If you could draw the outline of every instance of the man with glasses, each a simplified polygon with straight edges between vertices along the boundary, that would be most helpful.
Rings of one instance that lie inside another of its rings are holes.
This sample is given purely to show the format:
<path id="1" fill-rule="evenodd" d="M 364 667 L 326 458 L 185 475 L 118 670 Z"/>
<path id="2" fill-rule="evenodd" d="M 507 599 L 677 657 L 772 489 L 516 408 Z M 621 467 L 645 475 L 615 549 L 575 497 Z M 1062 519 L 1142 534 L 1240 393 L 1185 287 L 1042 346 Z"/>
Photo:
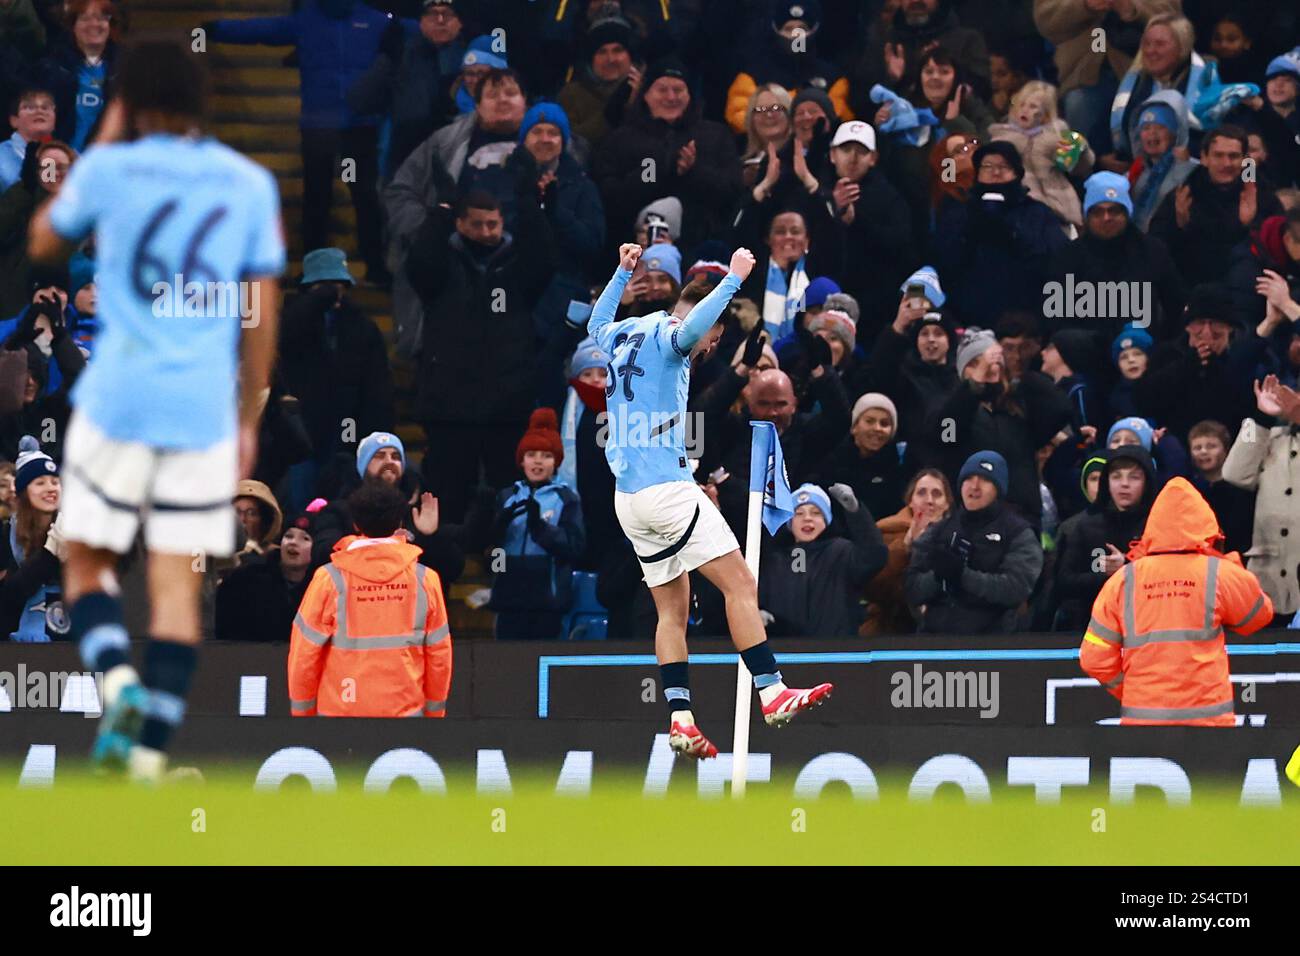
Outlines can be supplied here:
<path id="1" fill-rule="evenodd" d="M 10 108 L 9 122 L 14 131 L 9 139 L 0 144 L 0 192 L 6 190 L 18 181 L 29 143 L 45 140 L 51 136 L 55 125 L 56 112 L 53 94 L 42 87 L 28 87 L 17 94 Z"/>
<path id="2" fill-rule="evenodd" d="M 1094 173 L 1085 182 L 1083 234 L 1059 252 L 1049 268 L 1049 281 L 1060 285 L 1062 290 L 1084 290 L 1121 289 L 1140 292 L 1141 302 L 1135 302 L 1129 293 L 1127 309 L 1095 308 L 1083 316 L 1074 310 L 1070 314 L 1047 319 L 1046 335 L 1067 327 L 1087 328 L 1097 334 L 1099 344 L 1107 344 L 1120 334 L 1126 324 L 1132 321 L 1159 340 L 1172 333 L 1167 325 L 1182 313 L 1185 297 L 1182 279 L 1164 242 L 1140 232 L 1132 218 L 1134 208 L 1128 178 L 1109 171 Z"/>
<path id="3" fill-rule="evenodd" d="M 965 202 L 942 205 L 933 242 L 934 263 L 953 302 L 958 303 L 963 324 L 991 328 L 1005 311 L 1014 310 L 1037 312 L 1042 308 L 1043 283 L 1051 256 L 1068 242 L 1057 218 L 1047 206 L 1031 198 L 1023 183 L 1024 163 L 1012 144 L 1000 140 L 980 146 L 974 153 L 975 182 Z"/>
<path id="4" fill-rule="evenodd" d="M 456 4 L 449 0 L 423 0 L 423 13 L 418 21 L 394 18 L 384 33 L 377 58 L 347 94 L 348 105 L 359 113 L 385 113 L 391 116 L 392 130 L 385 179 L 389 178 L 411 152 L 434 132 L 457 115 L 457 108 L 451 97 L 451 87 L 460 72 L 467 47 L 462 33 L 463 23 Z"/>

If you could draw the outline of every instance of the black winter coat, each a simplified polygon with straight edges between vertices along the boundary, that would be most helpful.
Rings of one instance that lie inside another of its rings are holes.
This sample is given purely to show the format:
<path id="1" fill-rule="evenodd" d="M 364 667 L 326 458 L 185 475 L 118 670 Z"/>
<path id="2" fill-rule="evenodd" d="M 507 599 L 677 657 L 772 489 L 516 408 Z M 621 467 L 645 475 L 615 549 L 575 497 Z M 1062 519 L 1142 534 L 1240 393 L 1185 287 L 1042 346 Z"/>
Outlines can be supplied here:
<path id="1" fill-rule="evenodd" d="M 1005 498 L 1035 530 L 1041 526 L 1041 499 L 1035 453 L 1070 421 L 1069 404 L 1048 377 L 1036 372 L 1027 372 L 1013 388 L 1009 397 L 1020 406 L 1024 414 L 1015 414 L 997 405 L 988 409 L 970 381 L 960 381 L 937 409 L 929 427 L 932 444 L 942 453 L 945 471 L 954 482 L 962 465 L 971 454 L 983 450 L 997 451 L 1006 460 L 1009 470 L 1009 486 Z M 945 436 L 955 440 L 944 441 Z"/>
<path id="2" fill-rule="evenodd" d="M 1103 469 L 1097 498 L 1073 529 L 1058 559 L 1055 576 L 1055 597 L 1058 605 L 1056 624 L 1060 630 L 1081 630 L 1087 625 L 1093 603 L 1108 577 L 1099 567 L 1099 559 L 1108 553 L 1107 544 L 1127 553 L 1131 541 L 1140 538 L 1152 504 L 1160 487 L 1153 462 L 1145 451 L 1130 447 L 1125 449 L 1123 460 L 1136 460 L 1147 474 L 1143 497 L 1131 508 L 1122 512 L 1116 508 L 1109 492 L 1110 461 Z"/>
<path id="3" fill-rule="evenodd" d="M 861 311 L 856 333 L 860 344 L 869 345 L 878 330 L 891 324 L 899 298 L 899 286 L 919 264 L 913 233 L 911 212 L 903 196 L 878 168 L 873 168 L 858 184 L 860 188 L 859 199 L 853 204 L 854 220 L 846 226 L 837 215 L 834 222 L 841 235 L 844 265 L 840 273 L 832 273 L 838 280 L 843 290 L 857 300 Z M 822 195 L 829 202 L 836 180 L 833 176 L 823 182 Z"/>
<path id="4" fill-rule="evenodd" d="M 782 636 L 855 637 L 862 619 L 862 601 L 865 585 L 886 565 L 888 551 L 870 513 L 860 506 L 857 512 L 849 513 L 840 508 L 835 509 L 836 522 L 816 540 L 801 544 L 796 542 L 787 526 L 779 532 L 760 567 L 759 604 L 776 618 L 769 628 L 769 634 Z M 837 536 L 832 531 L 842 526 L 848 537 Z"/>
<path id="5" fill-rule="evenodd" d="M 282 573 L 279 549 L 274 549 L 262 560 L 246 564 L 231 571 L 217 587 L 215 599 L 215 638 L 221 640 L 278 643 L 289 641 L 293 620 L 311 578 L 310 572 L 297 584 L 288 581 Z"/>
<path id="6" fill-rule="evenodd" d="M 641 99 L 629 109 L 625 122 L 606 137 L 594 158 L 593 175 L 605 204 L 608 238 L 628 236 L 637 213 L 648 204 L 666 196 L 676 196 L 683 202 L 683 231 L 678 246 L 688 251 L 702 240 L 725 234 L 741 186 L 740 165 L 730 130 L 722 124 L 700 118 L 699 103 L 693 103 L 681 120 L 673 124 L 651 117 Z M 677 174 L 677 157 L 682 147 L 692 140 L 696 143 L 696 161 L 683 177 Z"/>
<path id="7" fill-rule="evenodd" d="M 876 516 L 885 517 L 894 514 L 903 503 L 903 494 L 907 481 L 915 470 L 906 466 L 897 443 L 890 441 L 880 451 L 868 456 L 862 455 L 850 433 L 843 439 L 821 466 L 815 482 L 825 488 L 836 483 L 848 484 L 861 504 L 870 514 L 874 523 Z"/>
<path id="8" fill-rule="evenodd" d="M 1159 340 L 1177 332 L 1185 300 L 1183 281 L 1165 244 L 1157 237 L 1144 235 L 1131 221 L 1125 231 L 1114 240 L 1104 240 L 1087 233 L 1068 243 L 1053 256 L 1048 269 L 1048 280 L 1062 285 L 1062 299 L 1068 298 L 1070 275 L 1076 290 L 1088 282 L 1095 288 L 1102 283 L 1149 283 L 1152 299 L 1145 304 L 1151 311 L 1149 333 Z M 1125 324 L 1140 318 L 1132 313 L 1103 316 L 1045 316 L 1044 339 L 1062 328 L 1082 328 L 1095 333 L 1106 354 Z M 1118 301 L 1120 308 L 1113 311 L 1124 312 L 1123 303 Z M 1134 311 L 1130 297 L 1129 312 Z"/>
<path id="9" fill-rule="evenodd" d="M 535 366 L 537 340 L 532 313 L 554 270 L 554 242 L 545 217 L 535 202 L 520 197 L 517 235 L 506 234 L 499 246 L 489 252 L 474 249 L 454 228 L 449 211 L 439 209 L 429 216 L 412 245 L 407 262 L 408 277 L 421 298 L 425 316 L 421 346 L 417 411 L 421 421 L 463 424 L 518 425 L 522 434 L 537 393 Z"/>
<path id="10" fill-rule="evenodd" d="M 392 376 L 383 335 L 373 321 L 347 297 L 335 308 L 332 289 L 319 289 L 313 292 L 295 295 L 285 303 L 280 338 L 279 373 L 286 393 L 296 397 L 315 453 L 319 458 L 342 450 L 354 450 L 354 444 L 344 442 L 343 421 L 352 420 L 356 440 L 375 431 L 390 431 L 395 423 Z"/>
<path id="11" fill-rule="evenodd" d="M 1150 359 L 1148 371 L 1137 382 L 1135 394 L 1141 414 L 1162 426 L 1186 445 L 1190 428 L 1200 421 L 1208 419 L 1222 422 L 1234 437 L 1242 420 L 1256 411 L 1253 389 L 1257 367 L 1268 355 L 1268 343 L 1251 330 L 1237 333 L 1224 355 L 1212 355 L 1204 366 L 1184 338 L 1157 347 Z"/>
<path id="12" fill-rule="evenodd" d="M 1233 247 L 1249 238 L 1251 229 L 1256 228 L 1269 216 L 1280 214 L 1282 210 L 1274 192 L 1261 183 L 1257 185 L 1257 212 L 1251 223 L 1242 226 L 1239 216 L 1239 204 L 1243 183 L 1236 177 L 1226 187 L 1213 184 L 1206 166 L 1197 166 L 1183 184 L 1191 189 L 1192 205 L 1188 225 L 1184 228 L 1177 227 L 1176 208 L 1177 191 L 1171 192 L 1159 206 L 1150 224 L 1149 234 L 1162 240 L 1170 250 L 1180 274 L 1195 284 L 1225 280 L 1229 269 Z"/>
<path id="13" fill-rule="evenodd" d="M 975 513 L 962 507 L 925 532 L 913 544 L 911 560 L 906 573 L 904 589 L 909 606 L 925 607 L 920 632 L 956 634 L 1006 634 L 1016 629 L 1017 608 L 1029 598 L 1042 568 L 1043 554 L 1037 533 L 1013 511 L 999 501 Z M 971 552 L 954 586 L 936 574 L 933 555 L 939 549 L 948 547 L 955 534 L 971 541 Z"/>
<path id="14" fill-rule="evenodd" d="M 965 324 L 992 328 L 1007 309 L 1040 313 L 1043 303 L 1043 288 L 1050 260 L 1068 241 L 1056 216 L 1047 206 L 1029 197 L 1022 184 L 1007 186 L 1004 202 L 986 200 L 974 194 L 964 203 L 948 199 L 941 205 L 933 241 L 933 259 L 948 298 Z"/>
<path id="15" fill-rule="evenodd" d="M 894 401 L 900 420 L 896 425 L 896 438 L 909 442 L 909 450 L 915 454 L 923 467 L 938 464 L 938 453 L 929 440 L 928 424 L 944 401 L 959 382 L 953 361 L 956 349 L 950 346 L 948 361 L 941 365 L 923 363 L 915 346 L 915 336 L 898 334 L 888 323 L 881 330 L 867 360 L 867 379 L 870 390 L 882 392 Z"/>

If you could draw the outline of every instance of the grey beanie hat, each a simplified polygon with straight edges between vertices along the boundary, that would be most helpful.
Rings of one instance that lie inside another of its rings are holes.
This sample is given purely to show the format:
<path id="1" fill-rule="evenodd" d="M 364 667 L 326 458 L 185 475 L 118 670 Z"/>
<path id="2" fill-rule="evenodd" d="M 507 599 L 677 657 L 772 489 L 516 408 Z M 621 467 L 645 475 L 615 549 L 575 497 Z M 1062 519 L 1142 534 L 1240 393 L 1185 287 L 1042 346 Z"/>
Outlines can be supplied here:
<path id="1" fill-rule="evenodd" d="M 842 311 L 850 317 L 856 326 L 860 318 L 860 309 L 857 300 L 848 293 L 839 292 L 828 295 L 824 303 L 824 309 Z"/>
<path id="2" fill-rule="evenodd" d="M 969 364 L 977 359 L 986 351 L 998 343 L 993 330 L 972 328 L 964 334 L 957 352 L 956 363 L 956 368 L 959 378 L 963 375 L 965 369 Z"/>

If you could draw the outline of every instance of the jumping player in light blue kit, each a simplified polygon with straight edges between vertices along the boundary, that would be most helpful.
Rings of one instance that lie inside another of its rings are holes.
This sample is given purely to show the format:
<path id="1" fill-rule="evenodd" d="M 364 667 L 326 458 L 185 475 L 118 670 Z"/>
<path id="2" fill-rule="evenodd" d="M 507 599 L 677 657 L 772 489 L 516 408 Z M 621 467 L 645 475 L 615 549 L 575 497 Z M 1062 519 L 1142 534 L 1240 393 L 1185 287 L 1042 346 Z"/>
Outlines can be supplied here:
<path id="1" fill-rule="evenodd" d="M 685 286 L 672 313 L 662 311 L 617 322 L 613 320 L 624 289 L 643 253 L 637 244 L 620 246 L 620 266 L 594 306 L 587 331 L 610 356 L 606 392 L 608 414 L 606 456 L 616 480 L 615 509 L 621 526 L 634 547 L 659 614 L 654 644 L 671 716 L 669 742 L 674 751 L 695 758 L 713 758 L 719 751 L 697 728 L 691 709 L 687 658 L 686 627 L 690 601 L 689 572 L 698 569 L 725 597 L 729 631 L 759 691 L 764 718 L 771 725 L 785 724 L 799 712 L 829 698 L 833 685 L 823 684 L 801 691 L 784 686 L 759 615 L 755 582 L 727 523 L 693 478 L 685 448 L 685 425 L 691 361 L 711 351 L 725 329 L 724 309 L 754 266 L 754 255 L 742 247 L 732 254 L 729 273 L 711 293 L 699 278 Z"/>
<path id="2" fill-rule="evenodd" d="M 66 435 L 64 468 L 65 590 L 72 630 L 87 668 L 103 675 L 104 712 L 92 757 L 102 767 L 128 770 L 133 778 L 156 782 L 164 772 L 166 745 L 182 718 L 199 640 L 200 560 L 231 554 L 235 543 L 230 509 L 238 479 L 251 473 L 277 336 L 278 278 L 286 262 L 275 181 L 267 171 L 202 133 L 206 82 L 197 60 L 179 45 L 153 40 L 135 45 L 121 59 L 117 98 L 106 110 L 100 134 L 51 201 L 33 219 L 28 243 L 33 260 L 58 260 L 91 232 L 95 238 L 101 332 L 94 357 L 72 392 L 74 411 Z M 151 622 L 142 675 L 132 667 L 115 574 L 118 557 L 130 550 L 141 526 L 147 548 Z"/>

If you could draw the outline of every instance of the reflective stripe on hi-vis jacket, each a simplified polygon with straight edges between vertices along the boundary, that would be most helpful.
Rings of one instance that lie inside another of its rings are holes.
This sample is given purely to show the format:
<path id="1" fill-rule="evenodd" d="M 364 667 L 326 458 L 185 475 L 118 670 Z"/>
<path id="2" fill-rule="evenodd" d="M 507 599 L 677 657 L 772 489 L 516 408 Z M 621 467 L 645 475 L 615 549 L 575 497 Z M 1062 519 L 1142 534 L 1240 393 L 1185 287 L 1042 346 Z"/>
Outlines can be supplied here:
<path id="1" fill-rule="evenodd" d="M 1226 633 L 1246 635 L 1270 623 L 1273 607 L 1254 576 L 1242 566 L 1238 554 L 1221 555 L 1216 548 L 1222 536 L 1210 506 L 1188 482 L 1173 478 L 1156 498 L 1141 540 L 1135 544 L 1121 572 L 1110 575 L 1099 593 L 1080 650 L 1081 667 L 1121 702 L 1121 723 L 1231 726 L 1236 722 L 1225 641 Z"/>
<path id="2" fill-rule="evenodd" d="M 326 715 L 333 716 L 444 717 L 451 672 L 451 638 L 438 574 L 418 563 L 419 548 L 394 539 L 361 539 L 354 536 L 339 541 L 329 564 L 318 569 L 302 601 L 292 629 L 289 665 L 291 712 L 294 716 Z"/>

